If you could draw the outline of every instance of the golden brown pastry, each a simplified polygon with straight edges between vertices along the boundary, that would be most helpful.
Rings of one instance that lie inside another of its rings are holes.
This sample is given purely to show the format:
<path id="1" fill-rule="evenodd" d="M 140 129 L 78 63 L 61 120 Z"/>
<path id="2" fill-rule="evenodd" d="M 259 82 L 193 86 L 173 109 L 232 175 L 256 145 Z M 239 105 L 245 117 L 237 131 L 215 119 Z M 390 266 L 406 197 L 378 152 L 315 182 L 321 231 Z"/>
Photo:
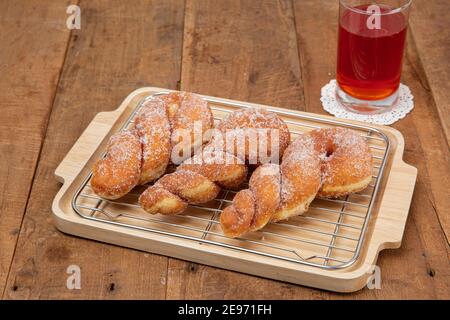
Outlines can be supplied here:
<path id="1" fill-rule="evenodd" d="M 158 213 L 165 214 L 181 214 L 186 208 L 188 203 L 196 204 L 208 202 L 216 198 L 220 190 L 220 186 L 226 186 L 230 188 L 239 186 L 246 178 L 247 174 L 247 168 L 244 162 L 238 158 L 230 154 L 223 152 L 218 152 L 213 155 L 205 151 L 197 155 L 180 165 L 174 173 L 165 175 L 157 181 L 154 185 L 149 187 L 139 198 L 139 202 L 144 210 L 149 213 L 154 214 Z M 154 194 L 169 196 L 170 203 L 166 197 L 160 196 L 156 197 Z"/>
<path id="2" fill-rule="evenodd" d="M 139 184 L 144 184 L 161 176 L 165 171 L 170 161 L 171 143 L 171 127 L 167 112 L 167 107 L 164 103 L 164 99 L 154 99 L 146 102 L 142 107 L 135 119 L 135 126 L 139 135 L 141 140 L 143 156 L 142 161 L 141 174 Z"/>
<path id="3" fill-rule="evenodd" d="M 199 147 L 201 147 L 204 141 L 204 134 L 213 127 L 213 116 L 207 102 L 199 96 L 192 93 L 182 92 L 175 92 L 164 96 L 153 98 L 145 103 L 136 117 L 135 125 L 141 138 L 143 149 L 142 176 L 141 174 L 140 184 L 145 184 L 158 178 L 165 173 L 167 166 L 171 160 L 178 165 L 184 160 L 192 156 Z"/>
<path id="4" fill-rule="evenodd" d="M 142 156 L 140 139 L 134 130 L 132 131 L 123 131 L 111 137 L 107 149 L 106 156 L 96 162 L 93 168 L 93 173 L 91 181 L 91 186 L 94 192 L 105 199 L 116 199 L 121 197 L 126 194 L 138 184 L 141 172 L 141 160 Z"/>
<path id="5" fill-rule="evenodd" d="M 271 164 L 266 164 L 256 169 L 250 180 L 248 189 L 239 192 L 233 200 L 232 204 L 224 209 L 220 218 L 220 222 L 223 232 L 230 237 L 237 237 L 251 231 L 259 230 L 271 221 L 275 222 L 305 213 L 317 194 L 328 197 L 336 197 L 359 191 L 367 187 L 371 180 L 373 163 L 372 158 L 368 145 L 360 135 L 352 130 L 340 128 L 332 128 L 313 131 L 299 136 L 288 148 L 284 154 L 281 165 Z"/>
<path id="6" fill-rule="evenodd" d="M 221 186 L 232 189 L 239 187 L 246 178 L 247 174 L 247 168 L 246 163 L 260 164 L 272 161 L 275 156 L 277 162 L 289 144 L 290 134 L 287 126 L 276 114 L 260 109 L 246 109 L 237 111 L 231 114 L 218 125 L 217 131 L 209 144 L 198 154 L 182 163 L 175 172 L 164 176 L 140 196 L 139 201 L 143 209 L 149 213 L 178 214 L 185 210 L 187 203 L 205 203 L 217 197 Z M 264 144 L 261 136 L 266 136 L 270 143 Z M 153 195 L 170 195 L 170 202 L 166 197 Z M 257 140 L 252 140 L 250 133 L 255 136 Z"/>
<path id="7" fill-rule="evenodd" d="M 158 178 L 166 172 L 167 167 L 171 160 L 180 162 L 189 157 L 204 143 L 204 134 L 213 127 L 213 116 L 207 102 L 197 95 L 185 92 L 175 92 L 167 95 L 152 98 L 144 103 L 135 118 L 135 129 L 120 133 L 112 138 L 109 144 L 106 158 L 98 160 L 94 166 L 91 184 L 95 193 L 106 199 L 116 199 L 122 197 L 138 184 L 145 184 Z M 176 149 L 183 151 L 174 156 L 172 151 Z M 132 155 L 132 159 L 124 158 Z"/>
<path id="8" fill-rule="evenodd" d="M 314 140 L 316 149 L 325 160 L 321 162 L 322 180 L 322 186 L 318 194 L 325 197 L 337 197 L 360 191 L 366 188 L 370 182 L 372 178 L 373 161 L 370 149 L 364 138 L 352 130 L 341 128 L 333 128 L 329 129 L 312 131 L 311 134 Z"/>
<path id="9" fill-rule="evenodd" d="M 247 109 L 241 109 L 232 113 L 223 121 L 219 123 L 217 128 L 220 134 L 214 136 L 210 146 L 214 144 L 215 149 L 221 149 L 238 157 L 250 164 L 256 165 L 269 162 L 278 163 L 284 151 L 288 146 L 290 142 L 290 132 L 285 122 L 276 114 L 264 109 L 251 108 Z"/>

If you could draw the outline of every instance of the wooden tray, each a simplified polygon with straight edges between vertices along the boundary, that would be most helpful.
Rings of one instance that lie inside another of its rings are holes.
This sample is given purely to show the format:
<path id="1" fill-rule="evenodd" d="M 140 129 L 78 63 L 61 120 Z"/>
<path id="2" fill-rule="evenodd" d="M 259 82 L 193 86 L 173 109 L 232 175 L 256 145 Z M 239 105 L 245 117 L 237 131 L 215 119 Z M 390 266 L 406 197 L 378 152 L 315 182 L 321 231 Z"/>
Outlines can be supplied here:
<path id="1" fill-rule="evenodd" d="M 278 259 L 273 257 L 255 254 L 249 251 L 235 250 L 231 246 L 247 245 L 232 239 L 221 240 L 226 246 L 219 246 L 212 244 L 148 231 L 143 228 L 131 228 L 98 220 L 86 219 L 73 209 L 73 200 L 89 173 L 93 163 L 104 151 L 109 137 L 123 127 L 141 101 L 146 97 L 153 94 L 173 91 L 159 88 L 141 88 L 131 93 L 117 110 L 98 114 L 78 140 L 55 171 L 56 177 L 63 185 L 55 197 L 52 207 L 53 215 L 57 228 L 64 232 L 96 240 L 218 267 L 308 286 L 341 292 L 352 292 L 363 288 L 371 275 L 379 253 L 382 249 L 394 249 L 400 246 L 414 188 L 417 172 L 415 168 L 403 162 L 404 139 L 399 131 L 388 127 L 363 124 L 358 122 L 341 120 L 331 117 L 271 107 L 267 107 L 289 118 L 289 114 L 301 116 L 302 127 L 311 125 L 318 121 L 325 121 L 324 126 L 331 126 L 337 122 L 342 125 L 369 127 L 382 132 L 389 140 L 390 145 L 377 195 L 373 201 L 373 210 L 366 226 L 365 239 L 361 243 L 359 253 L 353 262 L 334 268 L 325 268 Z M 214 101 L 231 110 L 240 105 L 262 107 L 259 105 L 203 96 Z M 344 230 L 346 224 L 351 225 L 352 221 L 350 216 L 348 221 L 337 220 L 336 224 L 341 223 Z M 213 111 L 218 119 L 227 114 L 219 110 Z M 299 120 L 295 118 L 289 121 L 291 130 Z M 309 248 L 305 243 L 307 239 L 303 243 L 302 252 L 308 253 Z M 293 242 L 285 240 L 284 246 L 293 246 Z M 314 226 L 314 221 L 302 222 L 301 228 L 311 222 Z M 215 233 L 207 234 L 214 242 Z M 287 235 L 296 236 L 295 232 L 291 231 Z M 320 221 L 320 216 L 311 219 Z M 326 240 L 325 236 L 318 240 Z"/>

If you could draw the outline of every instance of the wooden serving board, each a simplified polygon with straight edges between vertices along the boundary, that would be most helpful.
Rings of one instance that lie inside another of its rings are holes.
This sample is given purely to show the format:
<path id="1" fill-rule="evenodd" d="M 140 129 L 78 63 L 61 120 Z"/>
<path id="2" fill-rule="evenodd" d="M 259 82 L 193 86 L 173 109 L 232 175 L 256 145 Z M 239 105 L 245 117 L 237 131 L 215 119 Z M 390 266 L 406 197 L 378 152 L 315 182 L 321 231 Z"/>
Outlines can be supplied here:
<path id="1" fill-rule="evenodd" d="M 232 249 L 150 232 L 86 219 L 72 209 L 72 198 L 89 173 L 94 162 L 104 151 L 109 137 L 120 129 L 132 114 L 136 107 L 146 96 L 163 91 L 168 92 L 173 90 L 148 87 L 136 90 L 128 96 L 117 110 L 98 114 L 93 120 L 57 168 L 55 173 L 57 178 L 63 185 L 55 197 L 52 207 L 53 215 L 57 228 L 67 233 L 96 240 L 218 267 L 308 286 L 341 292 L 352 292 L 363 288 L 371 275 L 380 250 L 398 248 L 401 244 L 417 174 L 417 169 L 403 162 L 404 139 L 400 132 L 388 127 L 371 125 L 370 127 L 381 131 L 389 138 L 390 148 L 388 159 L 361 251 L 356 262 L 345 268 L 337 269 L 325 269 L 272 258 Z M 290 113 L 320 119 L 337 121 L 332 117 L 305 113 L 289 110 Z M 243 103 L 229 100 L 212 98 L 230 105 Z M 343 123 L 369 126 L 353 121 L 338 120 Z M 269 107 L 282 113 L 288 111 L 284 109 Z M 244 102 L 248 106 L 260 107 L 264 106 Z"/>

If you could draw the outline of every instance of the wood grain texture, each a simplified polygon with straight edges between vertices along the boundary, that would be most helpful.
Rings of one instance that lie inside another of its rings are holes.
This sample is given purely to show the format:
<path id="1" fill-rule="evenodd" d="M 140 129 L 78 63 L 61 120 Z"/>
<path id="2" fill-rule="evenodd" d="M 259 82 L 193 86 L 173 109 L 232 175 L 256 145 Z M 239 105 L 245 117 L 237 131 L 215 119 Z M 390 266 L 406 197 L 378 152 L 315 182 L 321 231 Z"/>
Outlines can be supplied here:
<path id="1" fill-rule="evenodd" d="M 448 289 L 450 285 L 448 278 L 450 272 L 448 256 L 449 248 L 440 223 L 448 218 L 448 196 L 444 195 L 450 187 L 448 179 L 449 166 L 448 159 L 448 150 L 445 146 L 445 139 L 441 129 L 438 125 L 437 106 L 432 103 L 433 97 L 420 84 L 427 80 L 419 69 L 415 45 L 410 36 L 402 81 L 412 88 L 415 99 L 415 112 L 393 126 L 405 135 L 406 144 L 405 161 L 419 168 L 419 174 L 411 214 L 412 218 L 407 225 L 402 249 L 391 252 L 382 252 L 379 261 L 383 277 L 383 284 L 381 292 L 366 290 L 361 292 L 361 297 L 384 298 L 406 297 L 427 298 L 444 298 L 449 296 Z M 335 76 L 337 35 L 338 4 L 332 5 L 327 1 L 294 1 L 297 31 L 299 45 L 306 98 L 306 109 L 311 112 L 324 113 L 320 101 L 320 88 Z M 402 272 L 402 265 L 411 266 L 411 274 Z M 415 243 L 416 250 L 407 247 Z M 429 242 L 425 243 L 425 235 Z"/>
<path id="2" fill-rule="evenodd" d="M 303 90 L 300 72 L 292 6 L 289 0 L 276 1 L 268 0 L 259 1 L 243 0 L 222 1 L 218 0 L 187 0 L 184 34 L 182 77 L 181 89 L 219 97 L 283 107 L 300 110 L 304 108 Z"/>
<path id="3" fill-rule="evenodd" d="M 169 269 L 168 296 L 180 298 L 269 298 L 290 299 L 317 298 L 321 299 L 366 298 L 388 299 L 393 298 L 448 298 L 450 285 L 449 280 L 449 252 L 448 243 L 443 234 L 433 203 L 428 196 L 433 192 L 437 193 L 436 199 L 442 202 L 447 198 L 441 194 L 449 189 L 438 185 L 443 179 L 430 179 L 423 167 L 429 167 L 436 175 L 440 173 L 444 179 L 449 171 L 445 164 L 446 149 L 442 147 L 442 132 L 433 125 L 436 106 L 429 108 L 429 100 L 433 99 L 420 85 L 420 81 L 414 73 L 412 67 L 406 66 L 404 81 L 411 86 L 416 97 L 416 115 L 410 117 L 395 126 L 406 134 L 407 146 L 406 161 L 419 167 L 419 183 L 417 187 L 411 213 L 413 217 L 407 225 L 403 247 L 399 250 L 382 252 L 379 262 L 382 273 L 382 290 L 370 290 L 366 289 L 351 295 L 344 295 L 319 291 L 215 269 L 190 263 L 176 263 L 170 260 Z M 337 4 L 332 4 L 328 1 L 307 0 L 294 1 L 295 23 L 298 39 L 298 45 L 306 111 L 324 113 L 320 103 L 320 88 L 335 76 L 335 62 L 337 38 Z M 436 137 L 435 145 L 431 146 L 425 143 L 426 136 L 431 133 Z M 416 142 L 417 136 L 422 136 L 424 147 Z M 433 160 L 432 152 L 445 152 Z M 442 206 L 443 215 L 447 214 L 446 208 Z M 208 84 L 208 80 L 204 78 L 204 83 Z M 405 265 L 409 270 L 405 273 Z"/>
<path id="4" fill-rule="evenodd" d="M 53 101 L 69 38 L 69 31 L 65 26 L 65 11 L 68 1 L 0 1 L 0 8 L 0 127 L 0 291 L 2 295 L 10 267 L 28 198 L 34 174 Z"/>
<path id="5" fill-rule="evenodd" d="M 46 7 L 44 1 L 23 0 L 0 3 L 0 89 L 2 115 L 0 119 L 0 159 L 4 165 L 0 166 L 0 292 L 5 281 L 19 231 L 20 237 L 4 298 L 237 298 L 320 299 L 450 298 L 449 245 L 449 189 L 448 44 L 448 0 L 414 0 L 403 81 L 414 91 L 416 107 L 412 114 L 394 126 L 404 134 L 406 141 L 405 161 L 419 168 L 419 175 L 402 249 L 383 252 L 379 260 L 383 281 L 381 290 L 363 290 L 354 294 L 334 294 L 181 261 L 137 252 L 64 235 L 56 231 L 50 218 L 50 202 L 60 185 L 54 181 L 53 171 L 93 116 L 99 111 L 114 109 L 127 94 L 137 87 L 147 85 L 174 88 L 180 79 L 182 68 L 182 88 L 206 94 L 315 112 L 324 113 L 319 100 L 321 87 L 335 76 L 335 61 L 337 38 L 337 1 L 319 0 L 254 1 L 186 0 L 187 11 L 183 13 L 184 0 L 152 1 L 135 0 L 132 7 L 118 1 L 81 1 L 83 30 L 74 32 L 67 53 L 66 62 L 47 133 L 45 129 L 68 39 L 68 32 L 65 26 L 65 7 L 69 1 L 50 1 Z M 81 293 L 65 289 L 66 268 L 71 262 L 80 264 L 83 276 Z M 35 178 L 33 174 L 44 134 L 46 139 Z M 34 182 L 22 229 L 21 223 L 32 181 Z M 23 110 L 28 117 L 17 117 L 17 110 Z"/>
<path id="6" fill-rule="evenodd" d="M 290 108 L 304 111 L 303 83 L 301 78 L 294 19 L 291 1 L 261 1 L 243 0 L 221 1 L 187 0 L 186 5 L 181 89 L 214 96 Z M 276 283 L 266 280 L 174 259 L 169 259 L 167 297 L 171 299 L 210 298 L 225 298 L 231 284 L 238 293 L 235 297 L 239 298 L 246 297 L 246 292 L 257 286 L 257 282 Z M 260 296 L 254 290 L 254 298 Z"/>
<path id="7" fill-rule="evenodd" d="M 60 185 L 54 178 L 53 171 L 96 113 L 117 108 L 123 98 L 136 88 L 146 85 L 158 85 L 164 87 L 175 87 L 179 79 L 183 17 L 183 1 L 134 1 L 132 6 L 122 1 L 105 1 L 81 1 L 82 29 L 73 32 L 39 164 L 32 188 L 29 202 L 4 296 L 5 299 L 31 298 L 165 298 L 167 258 L 148 254 L 118 247 L 80 239 L 60 233 L 55 229 L 50 213 L 51 202 Z M 66 285 L 66 269 L 71 263 L 81 267 L 81 290 L 67 290 Z"/>
<path id="8" fill-rule="evenodd" d="M 450 78 L 450 21 L 443 12 L 450 12 L 450 3 L 446 1 L 415 1 L 410 18 L 409 42 L 406 66 L 411 72 L 405 72 L 404 78 L 409 75 L 416 81 L 411 81 L 417 89 L 413 91 L 416 100 L 423 103 L 416 103 L 416 110 L 413 115 L 415 125 L 417 129 L 417 136 L 422 143 L 424 154 L 427 158 L 425 163 L 429 174 L 431 187 L 428 191 L 430 202 L 435 212 L 438 216 L 441 227 L 446 236 L 447 242 L 450 243 L 450 198 L 449 194 L 450 186 L 450 155 L 449 151 L 450 105 L 450 93 L 447 89 Z"/>
<path id="9" fill-rule="evenodd" d="M 450 229 L 450 198 L 447 193 L 450 188 L 450 178 L 448 174 L 450 170 L 449 153 L 444 133 L 440 124 L 440 114 L 449 114 L 445 109 L 448 103 L 439 104 L 435 102 L 432 92 L 428 88 L 428 79 L 421 60 L 422 55 L 418 50 L 425 51 L 425 47 L 419 47 L 413 35 L 414 29 L 410 28 L 409 33 L 407 51 L 405 57 L 403 77 L 402 81 L 412 88 L 415 99 L 415 111 L 405 119 L 393 126 L 404 133 L 403 128 L 416 128 L 416 134 L 405 135 L 407 142 L 407 150 L 414 143 L 409 140 L 418 137 L 422 142 L 423 151 L 422 156 L 430 175 L 429 183 L 431 187 L 428 192 L 430 196 L 433 211 L 436 211 L 440 223 L 449 241 Z M 301 0 L 294 2 L 295 13 L 301 61 L 305 92 L 306 111 L 325 114 L 320 101 L 320 91 L 322 86 L 335 77 L 337 44 L 338 2 Z M 414 2 L 414 12 L 421 12 L 423 7 L 428 7 L 424 2 Z M 436 66 L 436 62 L 431 62 L 426 65 Z M 436 53 L 436 57 L 445 57 L 445 55 Z"/>
<path id="10" fill-rule="evenodd" d="M 415 158 L 414 160 L 420 160 L 424 166 L 423 174 L 428 174 L 429 178 L 426 182 L 428 199 L 431 206 L 430 210 L 434 212 L 438 219 L 442 233 L 448 244 L 450 240 L 450 198 L 449 194 L 450 186 L 450 154 L 443 129 L 439 124 L 439 111 L 443 106 L 436 104 L 434 99 L 432 93 L 422 85 L 427 82 L 424 70 L 420 61 L 420 57 L 417 49 L 417 45 L 410 33 L 409 38 L 409 44 L 404 65 L 403 81 L 410 87 L 414 95 L 415 104 L 415 108 L 410 117 L 398 123 L 395 127 L 400 130 L 410 130 L 414 128 L 416 132 L 409 134 L 409 147 L 415 149 L 420 146 L 422 149 L 422 155 L 420 152 L 411 156 Z M 420 141 L 420 145 L 416 144 Z"/>
<path id="11" fill-rule="evenodd" d="M 338 17 L 339 1 L 313 0 L 294 0 L 293 2 L 300 61 L 305 94 L 305 111 L 323 114 L 327 114 L 323 109 L 320 99 L 321 93 L 321 88 L 331 80 L 336 78 L 337 37 L 338 27 Z"/>
<path id="12" fill-rule="evenodd" d="M 424 89 L 432 93 L 435 103 L 439 106 L 437 109 L 440 121 L 444 131 L 447 140 L 447 144 L 450 143 L 450 91 L 446 90 L 450 81 L 450 20 L 447 13 L 450 12 L 450 2 L 445 0 L 435 0 L 431 1 L 423 0 L 415 0 L 412 6 L 412 10 L 410 18 L 410 30 L 412 33 L 416 44 L 420 62 L 427 80 L 421 83 Z"/>

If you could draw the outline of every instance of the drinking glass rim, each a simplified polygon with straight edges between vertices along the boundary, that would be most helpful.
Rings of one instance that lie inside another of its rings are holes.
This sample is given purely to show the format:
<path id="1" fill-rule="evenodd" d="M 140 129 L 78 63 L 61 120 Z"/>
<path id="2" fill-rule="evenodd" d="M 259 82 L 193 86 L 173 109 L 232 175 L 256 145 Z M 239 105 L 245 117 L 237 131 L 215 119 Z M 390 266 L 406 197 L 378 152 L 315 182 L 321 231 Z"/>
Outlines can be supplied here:
<path id="1" fill-rule="evenodd" d="M 401 6 L 392 10 L 388 12 L 376 14 L 381 16 L 393 14 L 404 11 L 406 9 L 411 5 L 413 0 L 407 0 L 407 2 Z M 339 0 L 340 4 L 346 8 L 347 9 L 356 13 L 367 15 L 374 15 L 374 13 L 369 13 L 363 10 L 359 9 L 358 9 L 347 4 L 348 0 Z"/>

